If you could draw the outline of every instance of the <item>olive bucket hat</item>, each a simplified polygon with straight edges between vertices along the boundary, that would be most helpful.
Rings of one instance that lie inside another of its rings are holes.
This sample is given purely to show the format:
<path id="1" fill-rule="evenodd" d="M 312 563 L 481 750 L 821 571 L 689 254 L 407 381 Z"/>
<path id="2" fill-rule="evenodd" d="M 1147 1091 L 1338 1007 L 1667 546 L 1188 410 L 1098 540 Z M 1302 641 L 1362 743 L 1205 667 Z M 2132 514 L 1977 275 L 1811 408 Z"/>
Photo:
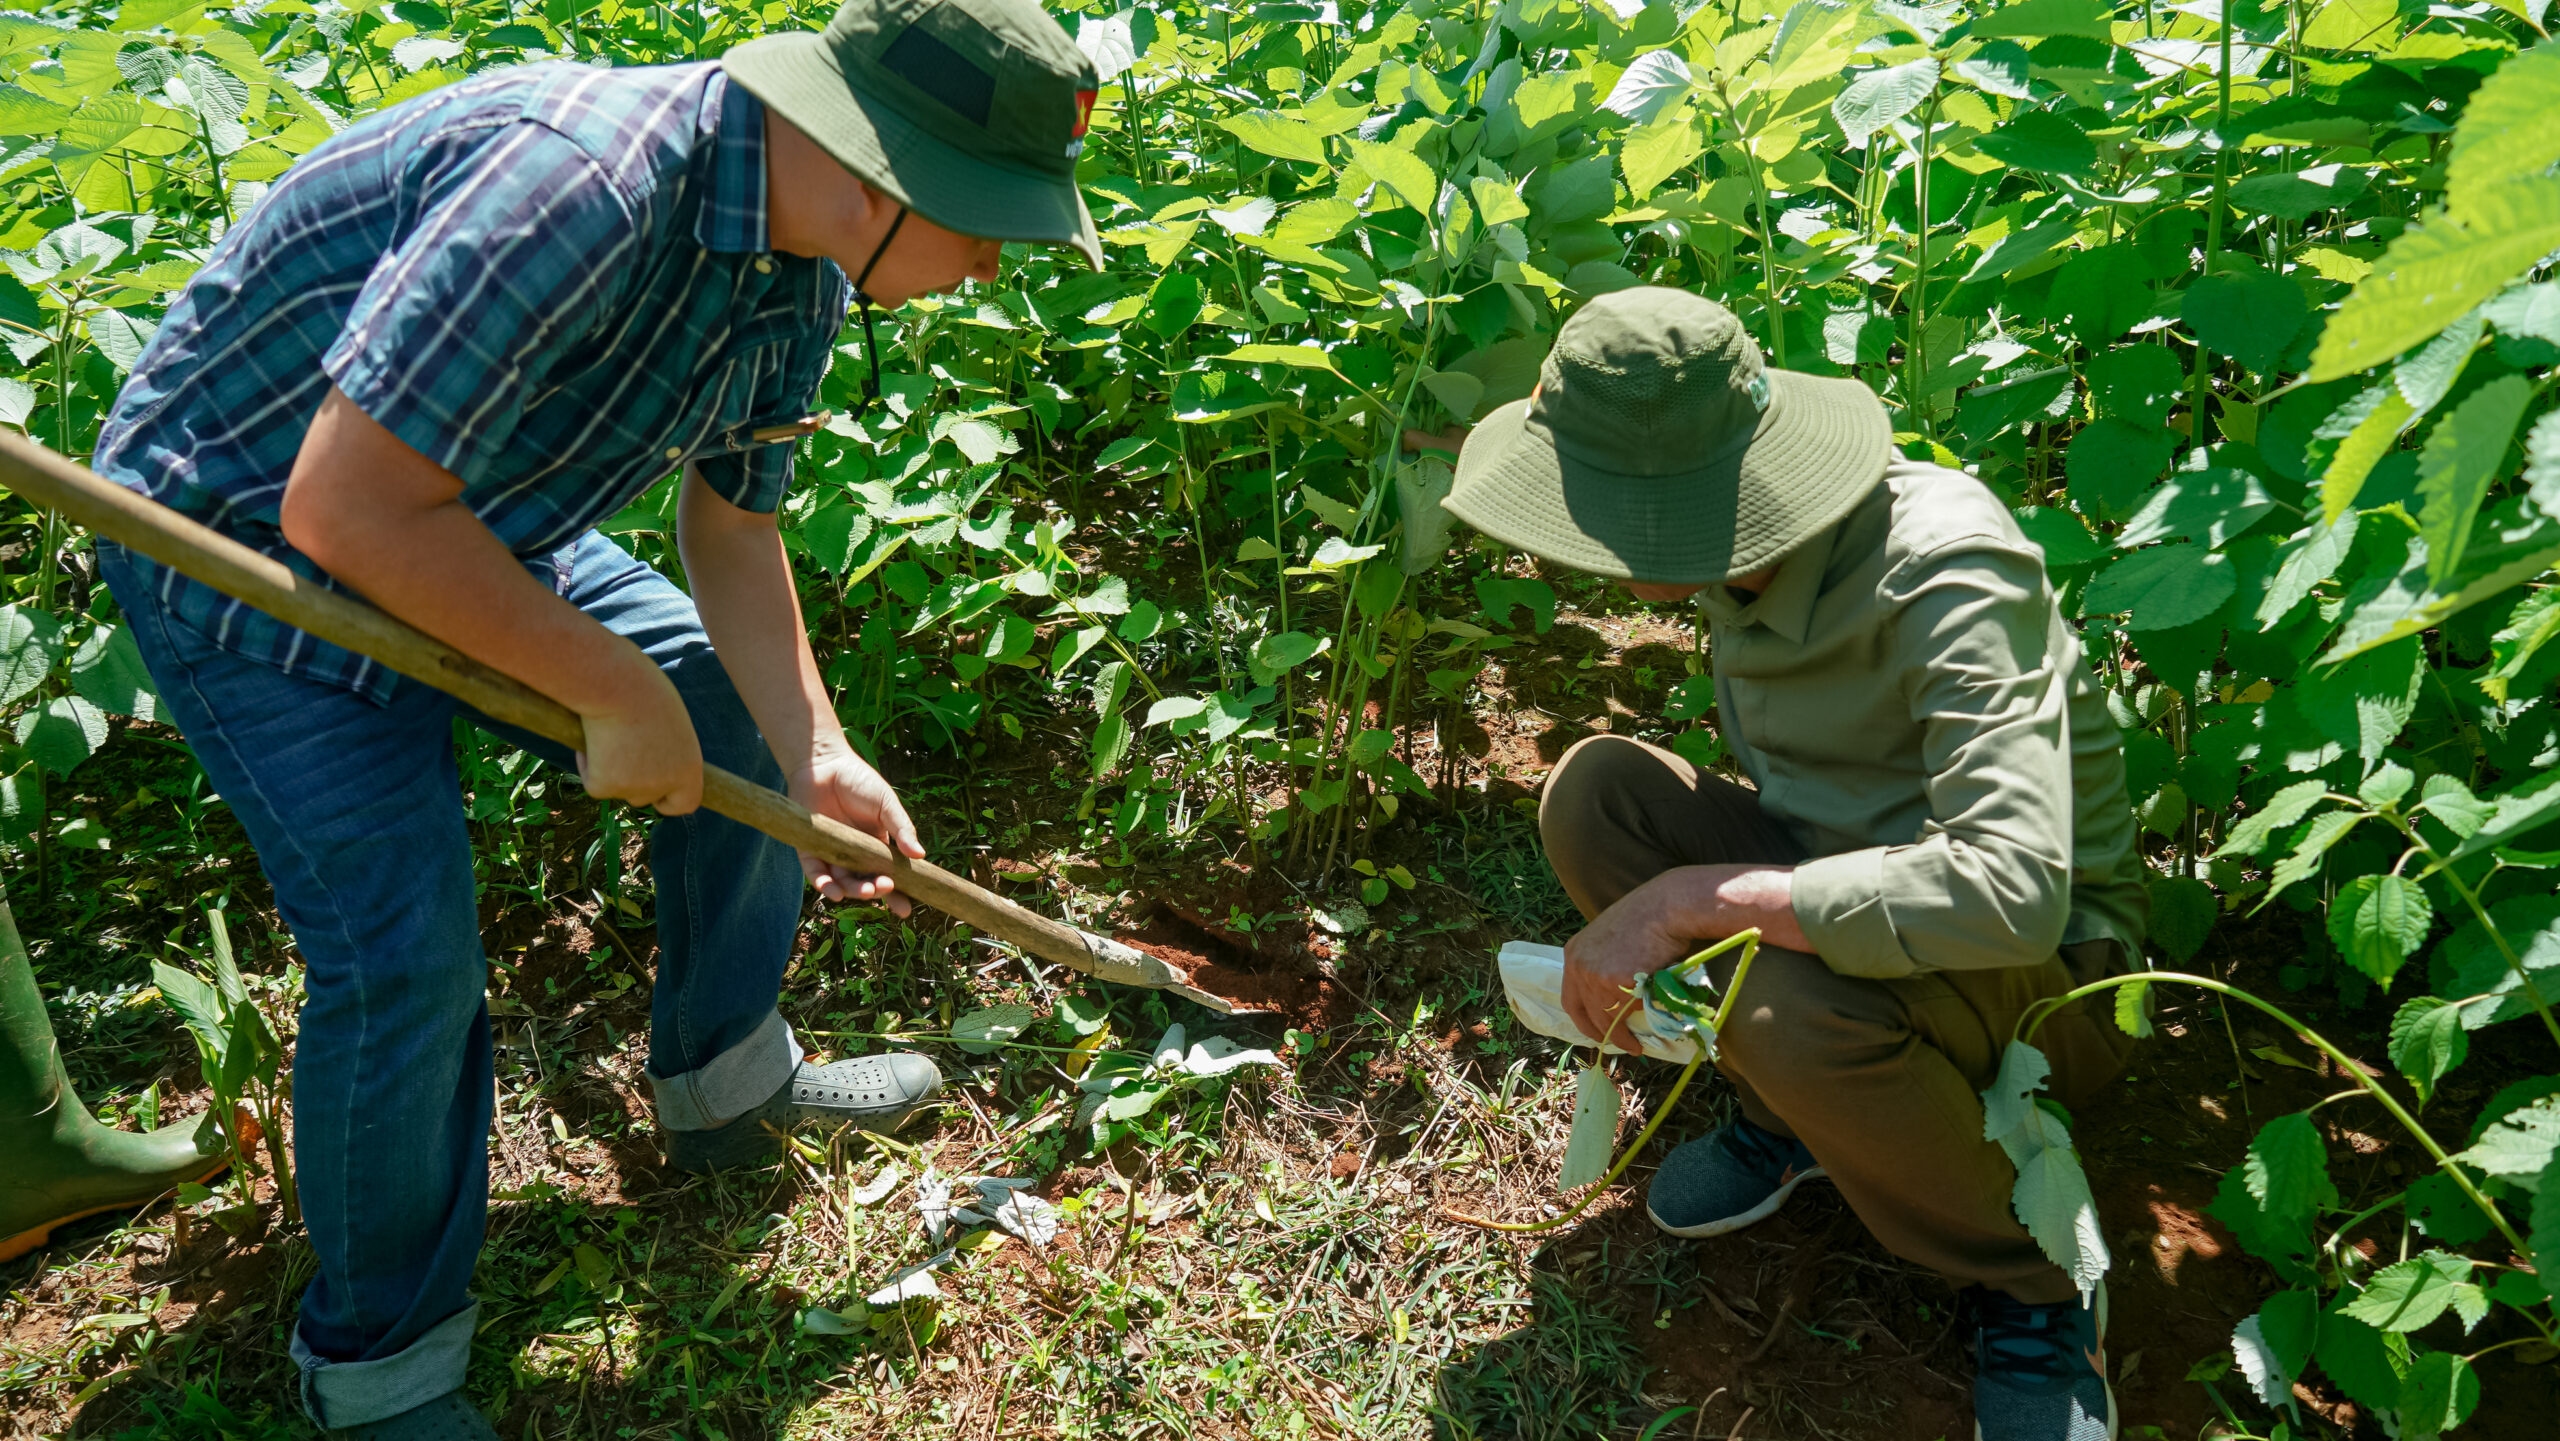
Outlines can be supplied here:
<path id="1" fill-rule="evenodd" d="M 1099 269 L 1104 263 L 1094 224 L 1075 182 L 1075 167 L 1099 84 L 1085 55 L 1034 0 L 846 0 L 822 33 L 797 32 L 762 37 L 726 52 L 721 63 L 729 75 L 853 172 L 927 220 L 955 233 L 984 239 L 1068 243 Z"/>
<path id="2" fill-rule="evenodd" d="M 1735 314 L 1713 301 L 1676 289 L 1637 286 L 1593 299 L 1563 325 L 1531 397 L 1500 407 L 1474 428 L 1462 451 L 1445 509 L 1493 539 L 1586 572 L 1614 578 L 1683 584 L 1719 582 L 1764 569 L 1843 516 L 1880 481 L 1890 453 L 1890 421 L 1881 401 L 1862 383 L 1770 368 Z"/>

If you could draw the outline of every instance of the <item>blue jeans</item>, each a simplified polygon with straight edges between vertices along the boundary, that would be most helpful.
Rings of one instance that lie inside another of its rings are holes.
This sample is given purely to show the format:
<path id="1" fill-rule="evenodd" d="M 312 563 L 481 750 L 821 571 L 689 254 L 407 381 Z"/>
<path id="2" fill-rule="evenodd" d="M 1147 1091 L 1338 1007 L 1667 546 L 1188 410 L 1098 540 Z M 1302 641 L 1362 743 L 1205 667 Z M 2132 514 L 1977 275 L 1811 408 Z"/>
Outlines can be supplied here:
<path id="1" fill-rule="evenodd" d="M 306 1222 L 318 1259 L 292 1344 L 314 1422 L 339 1429 L 394 1415 L 461 1385 L 478 1308 L 467 1289 L 484 1238 L 493 1082 L 485 964 L 451 727 L 457 714 L 563 768 L 572 760 L 561 748 L 488 720 L 442 692 L 403 678 L 386 705 L 231 654 L 164 611 L 120 548 L 100 542 L 100 560 L 169 713 L 252 840 L 307 970 L 294 1070 L 294 1149 Z M 800 912 L 803 877 L 793 851 L 740 824 L 703 812 L 655 822 L 650 842 L 660 944 L 648 1062 L 663 1127 L 701 1130 L 744 1113 L 787 1083 L 800 1055 L 775 1006 Z M 707 761 L 779 788 L 781 771 L 709 643 L 690 598 L 605 537 L 593 533 L 529 567 L 565 598 L 655 659 L 685 700 Z"/>

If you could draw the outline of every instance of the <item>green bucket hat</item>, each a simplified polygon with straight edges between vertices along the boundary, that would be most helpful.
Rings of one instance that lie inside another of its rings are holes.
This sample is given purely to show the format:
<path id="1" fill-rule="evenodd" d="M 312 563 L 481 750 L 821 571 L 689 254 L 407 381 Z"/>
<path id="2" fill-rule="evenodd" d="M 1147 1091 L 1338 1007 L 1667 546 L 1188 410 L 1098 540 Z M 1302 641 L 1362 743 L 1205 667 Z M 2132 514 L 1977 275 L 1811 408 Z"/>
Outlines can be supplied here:
<path id="1" fill-rule="evenodd" d="M 1637 286 L 1593 299 L 1563 326 L 1530 398 L 1499 407 L 1474 428 L 1461 453 L 1445 509 L 1493 539 L 1581 571 L 1614 578 L 1681 584 L 1719 582 L 1764 569 L 1843 516 L 1880 481 L 1890 453 L 1890 422 L 1881 401 L 1862 383 L 1770 368 L 1737 317 L 1713 301 L 1676 289 Z"/>
<path id="2" fill-rule="evenodd" d="M 933 223 L 956 233 L 986 239 L 1069 243 L 1101 269 L 1102 248 L 1073 174 L 1099 83 L 1087 58 L 1034 0 L 847 0 L 823 32 L 772 35 L 733 48 L 721 60 L 728 74 L 856 174 Z"/>

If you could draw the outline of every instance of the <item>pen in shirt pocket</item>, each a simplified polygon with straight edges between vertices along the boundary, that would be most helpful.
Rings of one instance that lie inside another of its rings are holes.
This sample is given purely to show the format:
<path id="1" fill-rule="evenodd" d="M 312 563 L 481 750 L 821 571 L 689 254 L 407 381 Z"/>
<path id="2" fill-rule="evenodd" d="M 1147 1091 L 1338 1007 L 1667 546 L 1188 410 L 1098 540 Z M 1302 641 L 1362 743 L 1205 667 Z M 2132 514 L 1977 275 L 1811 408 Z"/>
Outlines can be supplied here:
<path id="1" fill-rule="evenodd" d="M 832 410 L 822 410 L 792 422 L 757 428 L 749 432 L 750 444 L 761 445 L 790 441 L 810 435 L 823 428 L 832 417 Z"/>

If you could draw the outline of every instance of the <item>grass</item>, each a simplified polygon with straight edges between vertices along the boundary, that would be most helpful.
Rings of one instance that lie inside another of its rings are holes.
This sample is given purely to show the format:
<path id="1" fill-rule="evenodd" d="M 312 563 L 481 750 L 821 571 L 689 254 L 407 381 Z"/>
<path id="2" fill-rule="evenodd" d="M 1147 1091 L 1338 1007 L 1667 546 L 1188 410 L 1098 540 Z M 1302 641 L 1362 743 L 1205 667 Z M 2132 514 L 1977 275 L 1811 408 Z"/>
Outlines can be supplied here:
<path id="1" fill-rule="evenodd" d="M 1373 852 L 1418 880 L 1381 903 L 1337 964 L 1363 999 L 1351 1018 L 1318 1036 L 1076 980 L 936 920 L 901 926 L 875 910 L 807 914 L 784 1011 L 821 1052 L 908 1043 L 933 1054 L 951 1080 L 938 1106 L 891 1138 L 815 1134 L 766 1170 L 699 1180 L 661 1170 L 642 1077 L 653 939 L 640 826 L 617 826 L 561 777 L 467 737 L 500 1091 L 470 1390 L 510 1441 L 747 1441 L 751 1438 L 1553 1438 L 1931 1441 L 1963 1431 L 1967 1364 L 1944 1285 L 1881 1252 L 1828 1190 L 1812 1190 L 1763 1227 L 1708 1243 L 1664 1243 L 1636 1203 L 1653 1158 L 1724 1120 L 1730 1092 L 1700 1084 L 1620 1189 L 1557 1233 L 1514 1239 L 1449 1220 L 1443 1208 L 1519 1220 L 1550 1214 L 1571 1107 L 1571 1060 L 1511 1019 L 1487 961 L 1502 939 L 1567 937 L 1576 921 L 1538 853 L 1528 780 L 1616 678 L 1567 656 L 1538 677 L 1539 711 L 1488 685 L 1472 704 L 1488 746 L 1467 752 L 1452 801 L 1409 808 Z M 313 1255 L 257 1185 L 81 1225 L 0 1277 L 0 1436 L 306 1438 L 285 1347 Z M 127 1124 L 204 1105 L 191 1045 L 148 988 L 149 961 L 204 944 L 203 906 L 225 904 L 252 986 L 288 1037 L 300 974 L 242 835 L 164 731 L 126 725 L 65 791 L 116 838 L 113 850 L 51 856 L 43 881 L 20 872 L 12 896 L 76 1079 L 95 1110 Z M 899 778 L 934 854 L 962 868 L 989 854 L 1031 861 L 1053 880 L 1036 899 L 1099 927 L 1221 857 L 1122 848 L 1033 732 L 1016 750 Z M 1068 999 L 1122 1051 L 1146 1051 L 1171 1023 L 1281 1051 L 1286 1062 L 1175 1090 L 1150 1113 L 1097 1135 L 1076 1126 Z M 1048 1245 L 967 1231 L 933 1298 L 871 1309 L 861 1298 L 933 1253 L 914 1202 L 926 1166 L 942 1176 L 1034 1176 L 1065 1221 Z M 2184 1332 L 2124 1333 L 2157 1411 L 2195 1363 L 2263 1296 L 2264 1279 L 2238 1257 L 2149 1294 L 2154 1318 L 2205 1308 Z M 2189 1068 L 2228 1062 L 2200 1011 L 2197 1047 L 2148 1058 L 2110 1151 L 2136 1167 L 2150 1134 L 2180 1134 Z M 947 1041 L 958 1017 L 1009 1000 L 1041 1014 L 1013 1046 L 980 1056 Z M 1630 1136 L 1671 1084 L 1671 1068 L 1621 1066 Z M 2248 1128 L 2216 1121 L 2207 1150 L 2229 1165 Z M 2138 1221 L 2145 1200 L 2108 1201 L 2111 1225 Z M 2140 1196 L 2154 1171 L 2125 1177 L 2111 1195 Z M 2138 1225 L 2118 1253 L 2148 1254 Z"/>
<path id="2" fill-rule="evenodd" d="M 471 1391 L 511 1438 L 951 1435 L 1558 1436 L 1623 1434 L 1647 1420 L 1642 1350 L 1590 1285 L 1536 1261 L 1539 1250 L 1445 1220 L 1440 1205 L 1527 1215 L 1550 1201 L 1572 1097 L 1560 1046 L 1517 1030 L 1478 966 L 1485 922 L 1553 934 L 1561 914 L 1526 815 L 1498 804 L 1418 834 L 1444 881 L 1383 905 L 1369 954 L 1372 1006 L 1320 1038 L 1215 1016 L 1155 996 L 1086 985 L 1116 1047 L 1146 1047 L 1170 1021 L 1264 1045 L 1295 1043 L 1284 1066 L 1182 1090 L 1101 1149 L 1070 1125 L 1074 1087 L 1059 1065 L 1074 1031 L 1050 1020 L 993 1056 L 921 1040 L 951 1078 L 938 1110 L 893 1138 L 811 1134 L 776 1167 L 694 1180 L 659 1170 L 642 1082 L 649 934 L 634 831 L 611 835 L 573 787 L 475 740 L 465 751 L 484 872 L 500 1094 Z M 115 1436 L 298 1437 L 312 1433 L 294 1405 L 285 1342 L 313 1258 L 304 1240 L 226 1186 L 201 1204 L 86 1225 L 0 1274 L 0 1387 L 17 1431 Z M 187 1043 L 146 988 L 149 957 L 202 943 L 201 905 L 228 904 L 253 981 L 288 1034 L 299 976 L 235 826 L 174 764 L 163 733 L 125 729 L 80 779 L 102 793 L 129 786 L 115 853 L 57 858 L 41 893 L 22 880 L 17 902 L 76 1075 L 100 1114 L 130 1122 L 151 1093 L 168 1118 L 202 1090 Z M 864 1034 L 935 1035 L 981 1004 L 1055 1001 L 1057 979 L 946 927 L 812 912 L 785 1006 L 816 1044 L 862 1050 Z M 930 1253 L 911 1179 L 928 1164 L 941 1173 L 1042 1176 L 1067 1221 L 1048 1246 L 973 1231 L 932 1300 L 868 1310 L 859 1297 Z M 945 839 L 991 816 L 1000 777 L 910 781 L 907 794 Z M 1016 821 L 990 840 L 1033 846 L 1068 822 Z M 890 1165 L 907 1179 L 868 1206 L 852 1197 Z M 1090 893 L 1073 909 L 1100 913 L 1116 898 Z"/>

